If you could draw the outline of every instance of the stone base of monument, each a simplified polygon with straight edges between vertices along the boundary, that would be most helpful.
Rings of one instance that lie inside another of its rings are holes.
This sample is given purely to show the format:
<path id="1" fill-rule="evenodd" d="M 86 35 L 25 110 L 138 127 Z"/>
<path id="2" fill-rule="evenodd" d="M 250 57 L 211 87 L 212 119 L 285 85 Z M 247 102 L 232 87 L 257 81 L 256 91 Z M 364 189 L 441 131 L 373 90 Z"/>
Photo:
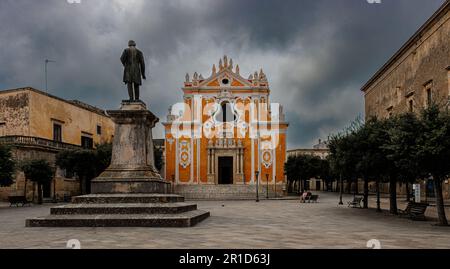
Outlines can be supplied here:
<path id="1" fill-rule="evenodd" d="M 97 194 L 74 197 L 72 204 L 55 207 L 51 208 L 49 216 L 31 219 L 26 220 L 26 227 L 190 227 L 195 225 L 210 216 L 209 212 L 198 210 L 196 204 L 185 203 L 182 196 L 170 194 Z"/>
<path id="2" fill-rule="evenodd" d="M 51 208 L 49 216 L 26 220 L 26 227 L 188 227 L 193 226 L 210 216 L 209 212 L 198 210 L 196 204 L 185 203 L 183 196 L 170 194 L 171 188 L 170 183 L 162 179 L 160 175 L 154 167 L 153 143 L 151 130 L 158 120 L 146 107 L 144 103 L 140 101 L 134 102 L 124 101 L 120 110 L 108 111 L 108 113 L 116 124 L 113 146 L 112 158 L 110 167 L 97 178 L 92 181 L 91 188 L 93 194 L 75 197 L 72 200 L 72 204 Z"/>

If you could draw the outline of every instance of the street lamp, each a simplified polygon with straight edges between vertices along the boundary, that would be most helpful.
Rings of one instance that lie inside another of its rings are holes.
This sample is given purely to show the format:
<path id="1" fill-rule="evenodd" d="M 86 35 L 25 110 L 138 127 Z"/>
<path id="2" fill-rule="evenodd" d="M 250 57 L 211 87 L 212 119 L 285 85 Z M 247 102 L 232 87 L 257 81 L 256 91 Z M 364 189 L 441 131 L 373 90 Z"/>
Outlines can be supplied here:
<path id="1" fill-rule="evenodd" d="M 256 181 L 256 202 L 259 202 L 259 171 L 255 171 Z"/>
<path id="2" fill-rule="evenodd" d="M 269 198 L 269 174 L 266 174 L 266 189 L 267 187 L 266 193 L 267 191 L 266 195 L 267 201 Z"/>
<path id="3" fill-rule="evenodd" d="M 274 188 L 274 196 L 275 200 L 277 197 L 277 193 L 276 189 L 277 185 L 277 180 L 275 175 L 274 179 L 275 177 Z"/>
<path id="4" fill-rule="evenodd" d="M 339 205 L 343 205 L 343 199 L 342 201 L 343 197 L 343 183 L 342 176 L 340 173 L 340 198 Z"/>

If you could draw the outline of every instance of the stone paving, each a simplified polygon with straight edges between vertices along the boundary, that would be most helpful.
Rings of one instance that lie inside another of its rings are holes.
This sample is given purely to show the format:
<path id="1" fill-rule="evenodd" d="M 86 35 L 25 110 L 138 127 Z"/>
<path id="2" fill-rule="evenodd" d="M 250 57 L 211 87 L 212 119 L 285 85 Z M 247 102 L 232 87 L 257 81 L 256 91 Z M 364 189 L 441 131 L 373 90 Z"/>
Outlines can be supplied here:
<path id="1" fill-rule="evenodd" d="M 19 208 L 0 207 L 0 248 L 65 248 L 67 241 L 71 239 L 79 239 L 82 248 L 180 248 L 185 249 L 208 248 L 227 248 L 231 249 L 242 248 L 258 249 L 271 248 L 281 249 L 288 248 L 300 249 L 307 248 L 366 248 L 367 241 L 371 239 L 379 240 L 383 248 L 450 248 L 450 227 L 442 227 L 434 226 L 435 221 L 417 222 L 383 213 L 377 213 L 373 210 L 352 209 L 345 206 L 337 207 L 338 195 L 333 193 L 320 193 L 320 203 L 302 204 L 295 200 L 262 201 L 258 203 L 251 201 L 198 201 L 199 209 L 211 211 L 211 217 L 193 228 L 25 228 L 25 219 L 47 215 L 52 204 L 48 205 Z M 344 196 L 344 202 L 351 200 L 351 196 Z"/>

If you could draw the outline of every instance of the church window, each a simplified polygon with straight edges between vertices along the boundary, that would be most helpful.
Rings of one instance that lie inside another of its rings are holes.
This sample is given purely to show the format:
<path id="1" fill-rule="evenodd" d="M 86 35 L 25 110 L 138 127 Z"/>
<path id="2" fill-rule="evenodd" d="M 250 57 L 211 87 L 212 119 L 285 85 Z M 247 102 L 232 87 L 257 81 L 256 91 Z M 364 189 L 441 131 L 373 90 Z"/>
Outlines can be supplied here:
<path id="1" fill-rule="evenodd" d="M 217 122 L 227 123 L 236 121 L 236 117 L 237 118 L 233 111 L 232 105 L 230 102 L 226 101 L 221 103 L 219 112 L 217 113 L 215 117 Z"/>

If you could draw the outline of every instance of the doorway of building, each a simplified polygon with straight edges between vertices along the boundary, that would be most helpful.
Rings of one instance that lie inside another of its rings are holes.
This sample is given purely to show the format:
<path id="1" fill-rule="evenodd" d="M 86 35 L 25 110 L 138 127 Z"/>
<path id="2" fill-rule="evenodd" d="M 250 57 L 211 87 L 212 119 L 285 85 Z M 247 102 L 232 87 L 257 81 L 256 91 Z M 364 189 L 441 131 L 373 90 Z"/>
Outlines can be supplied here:
<path id="1" fill-rule="evenodd" d="M 46 182 L 48 183 L 44 183 L 42 187 L 43 191 L 43 198 L 51 198 L 52 196 L 52 182 Z"/>
<path id="2" fill-rule="evenodd" d="M 219 157 L 218 162 L 219 162 L 218 166 L 219 168 L 218 183 L 221 184 L 233 184 L 233 157 Z"/>
<path id="3" fill-rule="evenodd" d="M 320 180 L 316 180 L 316 191 L 321 191 L 321 181 Z"/>

